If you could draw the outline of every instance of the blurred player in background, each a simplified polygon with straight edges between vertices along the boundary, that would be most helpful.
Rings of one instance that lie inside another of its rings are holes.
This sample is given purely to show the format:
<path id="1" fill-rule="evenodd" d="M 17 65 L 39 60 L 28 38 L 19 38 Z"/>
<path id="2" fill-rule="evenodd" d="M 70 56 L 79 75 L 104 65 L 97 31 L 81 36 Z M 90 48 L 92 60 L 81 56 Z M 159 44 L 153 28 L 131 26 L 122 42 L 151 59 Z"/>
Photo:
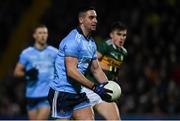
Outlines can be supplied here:
<path id="1" fill-rule="evenodd" d="M 87 97 L 85 93 L 81 91 L 82 85 L 92 90 L 100 96 L 103 100 L 110 101 L 112 97 L 107 93 L 112 91 L 106 89 L 103 87 L 107 84 L 108 80 L 101 68 L 98 62 L 96 54 L 96 46 L 94 41 L 91 36 L 92 32 L 96 30 L 97 18 L 96 10 L 92 7 L 87 7 L 80 10 L 78 15 L 79 27 L 71 31 L 61 42 L 59 46 L 59 50 L 58 55 L 55 62 L 55 76 L 54 80 L 50 84 L 51 88 L 49 92 L 49 101 L 51 105 L 52 113 L 52 117 L 59 119 L 69 119 L 73 117 L 76 120 L 94 120 L 94 115 L 91 106 Z M 96 84 L 84 77 L 84 75 L 90 64 L 91 66 L 91 70 L 93 74 L 100 83 Z"/>
<path id="2" fill-rule="evenodd" d="M 110 40 L 109 38 L 108 40 L 99 42 L 97 46 L 97 56 L 99 60 L 101 66 L 103 70 L 107 76 L 109 80 L 114 80 L 114 79 L 117 75 L 117 73 L 120 68 L 120 66 L 126 57 L 127 55 L 127 51 L 124 47 L 124 43 L 126 39 L 127 33 L 127 26 L 122 23 L 118 21 L 113 23 L 112 23 L 109 36 L 110 36 Z M 94 109 L 107 120 L 119 120 L 120 118 L 120 116 L 118 108 L 116 103 L 114 102 L 109 103 L 102 100 L 98 95 L 94 93 L 90 90 L 86 88 L 84 88 L 84 90 L 89 98 Z M 93 81 L 95 81 L 95 80 L 91 74 L 90 72 L 88 73 L 87 74 L 87 78 Z"/>
<path id="3" fill-rule="evenodd" d="M 47 44 L 48 34 L 48 30 L 46 26 L 44 25 L 40 25 L 35 28 L 33 35 L 33 37 L 35 41 L 34 46 L 24 49 L 20 55 L 19 60 L 15 68 L 14 75 L 17 77 L 24 77 L 26 81 L 26 94 L 27 106 L 28 118 L 31 120 L 43 120 L 48 119 L 50 111 L 50 107 L 47 99 L 49 88 L 49 83 L 50 81 L 53 77 L 54 67 L 54 63 L 58 50 L 55 48 Z"/>

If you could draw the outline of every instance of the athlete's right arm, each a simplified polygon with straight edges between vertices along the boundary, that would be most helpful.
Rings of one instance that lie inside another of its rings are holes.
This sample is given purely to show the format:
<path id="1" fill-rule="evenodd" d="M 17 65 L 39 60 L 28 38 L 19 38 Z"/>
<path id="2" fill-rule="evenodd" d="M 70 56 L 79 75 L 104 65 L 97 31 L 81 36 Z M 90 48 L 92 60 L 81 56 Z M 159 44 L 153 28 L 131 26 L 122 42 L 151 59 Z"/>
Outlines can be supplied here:
<path id="1" fill-rule="evenodd" d="M 19 63 L 17 63 L 14 71 L 14 76 L 17 77 L 24 77 L 25 76 L 24 65 Z"/>
<path id="2" fill-rule="evenodd" d="M 65 56 L 65 60 L 67 71 L 67 75 L 72 78 L 76 80 L 76 81 L 80 83 L 84 86 L 90 89 L 92 89 L 92 88 L 94 85 L 94 83 L 89 80 L 77 69 L 78 59 L 75 57 L 67 56 L 66 58 Z"/>
<path id="3" fill-rule="evenodd" d="M 17 63 L 17 64 L 14 71 L 14 76 L 17 77 L 21 78 L 25 77 L 27 81 L 28 80 L 37 80 L 38 78 L 38 70 L 36 68 L 32 68 L 27 71 L 25 71 L 24 66 L 23 64 Z"/>
<path id="4" fill-rule="evenodd" d="M 67 70 L 67 75 L 83 85 L 88 88 L 92 90 L 99 95 L 102 99 L 106 101 L 111 102 L 111 96 L 108 94 L 109 93 L 107 92 L 112 93 L 112 91 L 104 88 L 104 87 L 108 82 L 103 83 L 99 84 L 95 84 L 86 78 L 85 77 L 80 71 L 79 72 L 77 68 L 78 60 L 78 59 L 74 57 L 72 57 L 68 56 L 70 57 L 65 57 L 65 61 Z"/>

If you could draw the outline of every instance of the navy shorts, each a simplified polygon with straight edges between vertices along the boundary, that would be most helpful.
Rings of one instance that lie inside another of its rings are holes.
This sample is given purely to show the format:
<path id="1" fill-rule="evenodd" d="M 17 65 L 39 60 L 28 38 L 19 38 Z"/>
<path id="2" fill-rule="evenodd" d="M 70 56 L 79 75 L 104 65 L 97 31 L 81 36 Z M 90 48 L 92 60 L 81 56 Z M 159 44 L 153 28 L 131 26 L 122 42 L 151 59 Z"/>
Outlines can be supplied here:
<path id="1" fill-rule="evenodd" d="M 51 106 L 51 114 L 52 118 L 65 119 L 70 119 L 72 116 L 73 110 L 76 110 L 91 106 L 89 100 L 86 95 L 85 93 L 81 93 L 77 94 L 71 93 L 66 92 L 56 91 L 51 88 L 50 87 L 48 98 L 49 102 Z"/>
<path id="2" fill-rule="evenodd" d="M 28 111 L 33 110 L 41 107 L 48 106 L 49 107 L 50 106 L 48 101 L 48 97 L 44 97 L 40 98 L 26 98 L 27 106 L 26 105 L 27 110 L 30 110 Z"/>

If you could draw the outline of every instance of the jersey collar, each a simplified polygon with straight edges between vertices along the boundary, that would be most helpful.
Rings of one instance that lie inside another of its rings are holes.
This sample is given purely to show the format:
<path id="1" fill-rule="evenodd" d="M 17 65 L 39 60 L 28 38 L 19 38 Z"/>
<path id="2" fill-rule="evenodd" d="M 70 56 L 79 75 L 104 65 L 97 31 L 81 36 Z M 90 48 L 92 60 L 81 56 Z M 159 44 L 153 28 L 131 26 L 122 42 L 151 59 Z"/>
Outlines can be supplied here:
<path id="1" fill-rule="evenodd" d="M 46 46 L 42 49 L 38 49 L 35 45 L 35 43 L 33 47 L 33 48 L 37 50 L 37 51 L 41 51 L 45 50 L 48 46 L 48 44 L 46 44 Z"/>
<path id="2" fill-rule="evenodd" d="M 82 29 L 79 27 L 76 28 L 76 29 L 79 33 L 83 35 L 84 38 L 88 41 L 89 41 L 91 37 L 86 37 L 83 33 Z"/>

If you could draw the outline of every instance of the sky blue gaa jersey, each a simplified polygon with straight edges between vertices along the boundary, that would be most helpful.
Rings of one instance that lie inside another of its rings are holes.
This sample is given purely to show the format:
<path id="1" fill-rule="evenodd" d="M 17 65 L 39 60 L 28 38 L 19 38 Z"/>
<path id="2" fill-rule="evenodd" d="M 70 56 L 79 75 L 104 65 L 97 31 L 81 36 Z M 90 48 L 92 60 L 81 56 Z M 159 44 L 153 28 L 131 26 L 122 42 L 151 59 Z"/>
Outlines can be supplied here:
<path id="1" fill-rule="evenodd" d="M 55 72 L 54 79 L 55 80 L 51 81 L 50 85 L 54 90 L 68 92 L 73 93 L 77 93 L 81 92 L 81 85 L 76 81 L 71 78 L 67 77 L 67 75 L 65 65 L 65 57 L 68 56 L 75 57 L 78 59 L 78 63 L 77 67 L 80 72 L 84 74 L 86 71 L 92 59 L 97 59 L 96 52 L 96 45 L 94 41 L 91 37 L 89 38 L 87 38 L 83 35 L 81 30 L 79 29 L 81 28 L 76 28 L 78 29 L 73 29 L 61 42 L 59 46 L 59 50 L 55 63 Z"/>
<path id="2" fill-rule="evenodd" d="M 26 91 L 26 97 L 34 98 L 39 97 L 44 97 L 48 95 L 49 87 L 49 81 L 53 79 L 54 71 L 54 64 L 55 60 L 58 50 L 55 48 L 51 46 L 47 46 L 45 49 L 41 50 L 39 50 L 34 47 L 29 47 L 22 51 L 21 55 L 20 56 L 19 63 L 24 65 L 26 71 L 34 67 L 39 70 L 38 80 L 28 81 L 27 80 Z"/>

